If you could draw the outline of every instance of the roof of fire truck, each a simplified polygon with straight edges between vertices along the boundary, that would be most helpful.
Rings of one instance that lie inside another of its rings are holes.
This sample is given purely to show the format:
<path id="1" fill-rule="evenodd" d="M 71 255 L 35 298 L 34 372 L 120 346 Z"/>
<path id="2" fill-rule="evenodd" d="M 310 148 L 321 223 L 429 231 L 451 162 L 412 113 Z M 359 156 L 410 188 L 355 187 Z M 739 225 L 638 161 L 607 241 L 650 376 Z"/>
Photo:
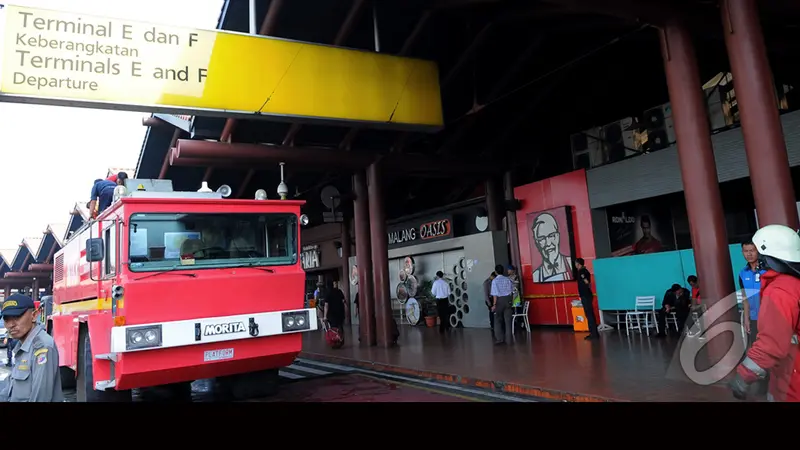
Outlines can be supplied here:
<path id="1" fill-rule="evenodd" d="M 96 219 L 89 219 L 64 242 L 65 244 L 77 236 L 90 225 L 107 215 L 122 203 L 150 203 L 173 199 L 180 200 L 184 203 L 205 203 L 209 201 L 216 201 L 225 199 L 230 193 L 230 188 L 224 185 L 213 191 L 204 183 L 199 191 L 173 191 L 172 180 L 166 179 L 126 179 L 124 192 L 119 185 L 115 191 L 113 203 Z M 253 200 L 237 199 L 225 200 L 226 204 L 235 205 L 272 204 L 278 206 L 301 206 L 305 204 L 305 200 L 289 200 L 267 199 L 265 194 L 263 198 L 257 198 Z"/>

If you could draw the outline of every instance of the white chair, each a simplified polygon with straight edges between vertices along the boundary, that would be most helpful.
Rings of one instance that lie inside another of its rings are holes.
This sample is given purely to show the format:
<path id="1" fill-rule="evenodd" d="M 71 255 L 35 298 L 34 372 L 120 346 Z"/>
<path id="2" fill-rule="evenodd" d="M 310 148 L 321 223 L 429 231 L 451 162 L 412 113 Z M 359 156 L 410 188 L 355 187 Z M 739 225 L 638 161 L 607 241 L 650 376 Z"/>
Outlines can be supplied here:
<path id="1" fill-rule="evenodd" d="M 677 315 L 676 312 L 671 312 L 666 316 L 665 321 L 665 326 L 667 327 L 671 324 L 673 324 L 676 332 L 680 332 L 677 319 Z"/>
<path id="2" fill-rule="evenodd" d="M 514 332 L 515 322 L 518 317 L 522 317 L 525 325 L 525 329 L 530 333 L 530 327 L 528 315 L 529 305 L 530 301 L 526 300 L 524 303 L 522 313 L 514 313 L 512 316 L 512 335 Z M 494 319 L 497 320 L 497 318 Z"/>
<path id="3" fill-rule="evenodd" d="M 642 326 L 641 319 L 644 318 L 644 327 L 649 337 L 650 319 L 652 315 L 656 331 L 658 333 L 658 328 L 655 307 L 655 296 L 648 296 L 646 297 L 636 297 L 635 310 L 627 312 L 625 317 L 626 333 L 629 335 L 631 329 L 642 331 Z M 636 325 L 633 324 L 635 318 Z"/>

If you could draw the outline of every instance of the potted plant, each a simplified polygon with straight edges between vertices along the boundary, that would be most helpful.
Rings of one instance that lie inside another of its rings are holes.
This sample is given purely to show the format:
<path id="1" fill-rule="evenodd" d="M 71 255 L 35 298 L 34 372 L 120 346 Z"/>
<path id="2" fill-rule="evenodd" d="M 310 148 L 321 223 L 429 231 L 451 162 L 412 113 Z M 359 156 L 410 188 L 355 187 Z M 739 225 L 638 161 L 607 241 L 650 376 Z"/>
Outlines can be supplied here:
<path id="1" fill-rule="evenodd" d="M 427 280 L 422 282 L 418 288 L 417 297 L 423 306 L 425 322 L 428 327 L 435 327 L 437 324 L 437 309 L 436 302 L 431 293 L 431 289 L 433 284 L 433 280 Z"/>

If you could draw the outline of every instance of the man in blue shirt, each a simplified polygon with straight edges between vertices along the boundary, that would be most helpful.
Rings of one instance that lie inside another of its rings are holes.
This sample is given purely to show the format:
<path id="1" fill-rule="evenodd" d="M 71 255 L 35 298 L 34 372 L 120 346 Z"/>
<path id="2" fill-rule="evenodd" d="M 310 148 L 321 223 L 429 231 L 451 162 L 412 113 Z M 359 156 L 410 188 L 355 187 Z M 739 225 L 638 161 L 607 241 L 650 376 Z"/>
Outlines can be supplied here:
<path id="1" fill-rule="evenodd" d="M 742 292 L 744 315 L 744 326 L 749 335 L 748 344 L 751 345 L 755 341 L 758 331 L 758 317 L 760 305 L 761 276 L 767 272 L 760 260 L 758 251 L 753 241 L 742 243 L 742 252 L 747 264 L 739 273 L 739 286 Z"/>
<path id="2" fill-rule="evenodd" d="M 111 205 L 113 201 L 113 193 L 117 185 L 124 185 L 125 180 L 128 178 L 127 173 L 121 171 L 117 176 L 116 182 L 106 179 L 95 179 L 91 192 L 89 204 L 87 206 L 89 209 L 91 217 L 95 217 Z"/>

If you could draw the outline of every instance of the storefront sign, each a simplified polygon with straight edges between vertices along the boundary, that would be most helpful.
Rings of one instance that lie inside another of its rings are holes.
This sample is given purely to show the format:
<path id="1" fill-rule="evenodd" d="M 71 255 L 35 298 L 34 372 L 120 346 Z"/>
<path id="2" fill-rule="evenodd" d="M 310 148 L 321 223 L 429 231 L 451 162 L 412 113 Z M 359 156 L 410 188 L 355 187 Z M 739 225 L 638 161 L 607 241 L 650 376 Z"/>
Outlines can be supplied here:
<path id="1" fill-rule="evenodd" d="M 669 206 L 653 204 L 646 202 L 636 202 L 630 204 L 610 206 L 606 209 L 612 256 L 626 256 L 639 254 L 656 253 L 675 249 L 675 239 L 672 218 Z"/>
<path id="2" fill-rule="evenodd" d="M 255 114 L 302 118 L 327 123 L 369 122 L 422 131 L 435 131 L 443 127 L 438 68 L 434 62 L 379 53 L 231 32 L 182 28 L 73 13 L 8 5 L 0 10 L 0 41 L 2 51 L 0 82 L 0 101 L 85 106 L 106 109 L 125 109 L 174 114 L 244 116 L 251 117 Z"/>
<path id="3" fill-rule="evenodd" d="M 424 219 L 414 223 L 408 223 L 388 228 L 388 242 L 389 248 L 393 248 L 424 243 L 453 237 L 452 218 L 448 216 L 436 218 L 432 220 L 428 219 Z"/>
<path id="4" fill-rule="evenodd" d="M 304 270 L 315 269 L 320 267 L 321 254 L 320 250 L 319 245 L 308 245 L 302 247 L 301 256 L 301 263 Z"/>

